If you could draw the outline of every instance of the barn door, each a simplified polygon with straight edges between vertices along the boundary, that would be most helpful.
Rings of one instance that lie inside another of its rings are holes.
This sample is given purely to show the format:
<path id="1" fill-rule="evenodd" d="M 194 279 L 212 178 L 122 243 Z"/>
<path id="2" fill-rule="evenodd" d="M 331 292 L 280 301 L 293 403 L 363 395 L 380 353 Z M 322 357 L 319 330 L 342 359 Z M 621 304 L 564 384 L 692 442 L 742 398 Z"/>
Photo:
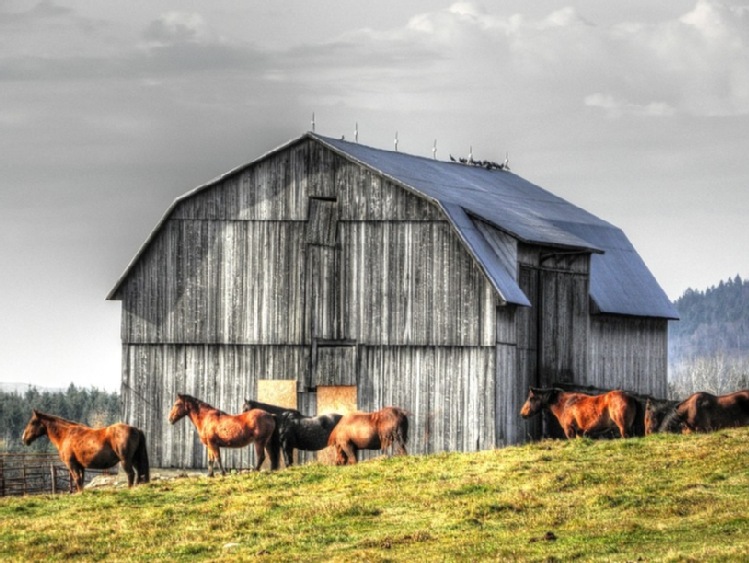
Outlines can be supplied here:
<path id="1" fill-rule="evenodd" d="M 306 238 L 307 248 L 306 327 L 307 341 L 322 340 L 336 340 L 341 338 L 341 315 L 340 248 L 336 245 L 337 235 L 338 210 L 336 199 L 310 198 Z"/>
<path id="2" fill-rule="evenodd" d="M 529 387 L 541 385 L 539 374 L 539 351 L 541 331 L 540 326 L 541 322 L 539 312 L 540 301 L 539 286 L 539 270 L 521 265 L 519 271 L 519 285 L 521 289 L 531 302 L 531 307 L 519 307 L 516 314 L 517 326 L 518 374 L 516 396 L 520 398 L 521 404 L 528 395 Z M 537 417 L 520 422 L 519 438 L 536 440 L 541 438 L 542 430 L 541 419 Z"/>

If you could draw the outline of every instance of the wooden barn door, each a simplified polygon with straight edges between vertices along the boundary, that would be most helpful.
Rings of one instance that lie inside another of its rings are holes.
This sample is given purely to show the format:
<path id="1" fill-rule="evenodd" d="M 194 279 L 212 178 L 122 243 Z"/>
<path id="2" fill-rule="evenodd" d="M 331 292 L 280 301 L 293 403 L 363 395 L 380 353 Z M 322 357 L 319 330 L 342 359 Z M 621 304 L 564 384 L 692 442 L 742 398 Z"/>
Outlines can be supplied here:
<path id="1" fill-rule="evenodd" d="M 340 248 L 337 244 L 337 233 L 338 211 L 336 199 L 310 198 L 309 216 L 306 236 L 307 250 L 306 325 L 307 341 L 312 342 L 316 340 L 337 340 L 341 338 L 341 317 Z"/>
<path id="2" fill-rule="evenodd" d="M 531 307 L 519 307 L 516 314 L 517 324 L 518 374 L 517 384 L 518 390 L 516 395 L 524 401 L 528 394 L 529 387 L 541 385 L 538 366 L 541 329 L 540 326 L 541 322 L 539 312 L 540 299 L 539 284 L 539 273 L 537 269 L 521 265 L 519 271 L 519 285 L 521 289 L 531 302 Z M 541 417 L 535 417 L 526 421 L 520 422 L 519 438 L 535 440 L 540 439 L 542 435 Z"/>
<path id="3" fill-rule="evenodd" d="M 520 286 L 533 305 L 528 309 L 521 309 L 518 316 L 518 343 L 521 380 L 528 386 L 549 387 L 562 383 L 569 383 L 583 377 L 587 360 L 587 338 L 588 298 L 587 277 L 578 273 L 564 271 L 559 268 L 541 268 L 520 266 Z M 554 417 L 546 411 L 542 418 L 542 424 L 532 423 L 528 431 L 534 439 L 542 437 L 563 437 L 562 429 Z"/>

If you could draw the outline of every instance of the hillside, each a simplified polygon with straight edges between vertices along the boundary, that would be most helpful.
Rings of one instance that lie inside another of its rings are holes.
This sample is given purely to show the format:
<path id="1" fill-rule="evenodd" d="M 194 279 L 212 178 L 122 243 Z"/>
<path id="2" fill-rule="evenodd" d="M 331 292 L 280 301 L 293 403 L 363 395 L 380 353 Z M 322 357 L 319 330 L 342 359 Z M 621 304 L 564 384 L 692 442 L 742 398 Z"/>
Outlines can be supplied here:
<path id="1" fill-rule="evenodd" d="M 669 377 L 674 398 L 685 396 L 695 391 L 704 390 L 721 393 L 749 387 L 749 281 L 736 276 L 704 291 L 688 290 L 674 303 L 682 320 L 669 324 Z"/>
<path id="2" fill-rule="evenodd" d="M 749 280 L 742 280 L 740 276 L 736 276 L 704 291 L 689 289 L 674 303 L 680 314 L 680 321 L 672 324 L 670 328 L 671 352 L 676 358 L 714 355 L 721 352 L 730 356 L 749 356 Z"/>
<path id="3" fill-rule="evenodd" d="M 447 454 L 381 459 L 349 467 L 333 467 L 314 464 L 279 471 L 234 475 L 211 480 L 203 476 L 162 481 L 131 489 L 95 489 L 75 496 L 0 498 L 0 560 L 77 559 L 96 560 L 349 561 L 469 561 L 496 560 L 717 561 L 740 560 L 749 550 L 749 474 L 744 460 L 749 456 L 749 429 L 737 429 L 708 435 L 667 436 L 605 441 L 554 441 L 471 454 Z"/>

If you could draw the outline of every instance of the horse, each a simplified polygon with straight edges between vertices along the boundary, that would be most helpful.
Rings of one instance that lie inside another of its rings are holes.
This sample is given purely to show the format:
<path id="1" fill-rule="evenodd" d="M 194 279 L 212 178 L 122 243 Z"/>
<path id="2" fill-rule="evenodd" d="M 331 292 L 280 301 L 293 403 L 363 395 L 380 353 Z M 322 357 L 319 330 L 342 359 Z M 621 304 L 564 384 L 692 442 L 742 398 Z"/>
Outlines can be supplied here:
<path id="1" fill-rule="evenodd" d="M 244 413 L 253 409 L 261 409 L 274 415 L 276 422 L 276 426 L 273 437 L 273 443 L 278 445 L 278 449 L 282 449 L 280 438 L 280 420 L 283 415 L 289 413 L 298 416 L 303 416 L 301 412 L 296 409 L 257 401 L 249 399 L 245 399 L 242 409 Z M 289 457 L 284 450 L 284 457 L 287 468 L 290 464 Z"/>
<path id="2" fill-rule="evenodd" d="M 544 389 L 531 387 L 527 399 L 520 412 L 522 418 L 528 418 L 547 409 L 556 417 L 568 439 L 580 436 L 587 436 L 607 429 L 617 427 L 622 438 L 631 437 L 638 409 L 637 399 L 622 391 L 616 390 L 598 395 L 591 395 L 574 392 L 566 392 L 557 388 Z"/>
<path id="3" fill-rule="evenodd" d="M 149 483 L 150 473 L 146 441 L 143 431 L 135 427 L 120 423 L 101 428 L 94 428 L 32 409 L 32 415 L 23 433 L 22 440 L 24 444 L 28 445 L 41 436 L 46 435 L 58 451 L 60 458 L 66 465 L 78 492 L 83 490 L 85 469 L 108 469 L 120 463 L 127 474 L 128 487 L 132 487 L 136 480 L 137 472 L 137 483 Z"/>
<path id="4" fill-rule="evenodd" d="M 648 398 L 645 405 L 645 413 L 644 417 L 645 431 L 646 435 L 663 432 L 680 433 L 684 432 L 684 426 L 681 418 L 676 409 L 679 404 L 679 401 L 652 399 Z"/>
<path id="5" fill-rule="evenodd" d="M 328 440 L 328 446 L 335 446 L 336 456 L 336 465 L 356 464 L 356 452 L 360 449 L 379 449 L 384 450 L 393 444 L 398 455 L 407 455 L 405 445 L 408 440 L 408 413 L 401 408 L 389 406 L 373 413 L 357 412 L 344 415 L 333 429 Z"/>
<path id="6" fill-rule="evenodd" d="M 208 476 L 213 477 L 215 463 L 219 466 L 222 476 L 226 474 L 220 456 L 220 447 L 237 448 L 245 447 L 251 443 L 255 443 L 256 461 L 255 471 L 259 470 L 266 457 L 265 451 L 267 450 L 271 460 L 271 470 L 278 469 L 278 446 L 271 441 L 276 427 L 275 417 L 264 410 L 255 409 L 235 415 L 225 413 L 203 401 L 186 394 L 177 394 L 177 398 L 168 416 L 169 423 L 174 424 L 187 415 L 197 429 L 201 441 L 208 449 Z"/>
<path id="7" fill-rule="evenodd" d="M 690 433 L 691 432 L 707 432 L 730 427 L 749 426 L 749 390 L 742 390 L 733 393 L 717 396 L 707 392 L 698 392 L 691 395 L 685 400 L 677 404 L 670 403 L 660 409 L 653 404 L 648 407 L 651 411 L 652 424 L 649 431 Z M 658 419 L 658 412 L 665 412 L 657 426 L 653 423 Z"/>
<path id="8" fill-rule="evenodd" d="M 296 415 L 290 411 L 280 416 L 279 427 L 279 437 L 284 458 L 287 466 L 291 466 L 293 462 L 293 449 L 307 451 L 318 451 L 327 447 L 330 435 L 343 416 L 335 413 L 313 416 Z"/>

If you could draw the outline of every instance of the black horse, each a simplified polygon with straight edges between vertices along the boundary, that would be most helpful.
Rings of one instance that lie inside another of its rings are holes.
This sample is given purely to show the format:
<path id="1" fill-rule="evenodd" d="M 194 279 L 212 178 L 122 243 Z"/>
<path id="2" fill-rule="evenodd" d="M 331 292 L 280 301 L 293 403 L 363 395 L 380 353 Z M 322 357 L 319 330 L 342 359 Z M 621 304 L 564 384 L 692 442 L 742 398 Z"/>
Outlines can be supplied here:
<path id="1" fill-rule="evenodd" d="M 287 468 L 293 464 L 293 450 L 318 451 L 325 448 L 330 434 L 342 416 L 338 414 L 329 414 L 317 416 L 305 416 L 298 410 L 246 399 L 243 407 L 243 411 L 254 409 L 262 409 L 276 416 L 278 438 Z"/>
<path id="2" fill-rule="evenodd" d="M 279 416 L 279 432 L 280 442 L 286 465 L 290 466 L 293 462 L 293 450 L 318 451 L 327 447 L 330 434 L 343 416 L 339 414 L 328 414 L 316 416 L 305 416 L 287 412 Z"/>

